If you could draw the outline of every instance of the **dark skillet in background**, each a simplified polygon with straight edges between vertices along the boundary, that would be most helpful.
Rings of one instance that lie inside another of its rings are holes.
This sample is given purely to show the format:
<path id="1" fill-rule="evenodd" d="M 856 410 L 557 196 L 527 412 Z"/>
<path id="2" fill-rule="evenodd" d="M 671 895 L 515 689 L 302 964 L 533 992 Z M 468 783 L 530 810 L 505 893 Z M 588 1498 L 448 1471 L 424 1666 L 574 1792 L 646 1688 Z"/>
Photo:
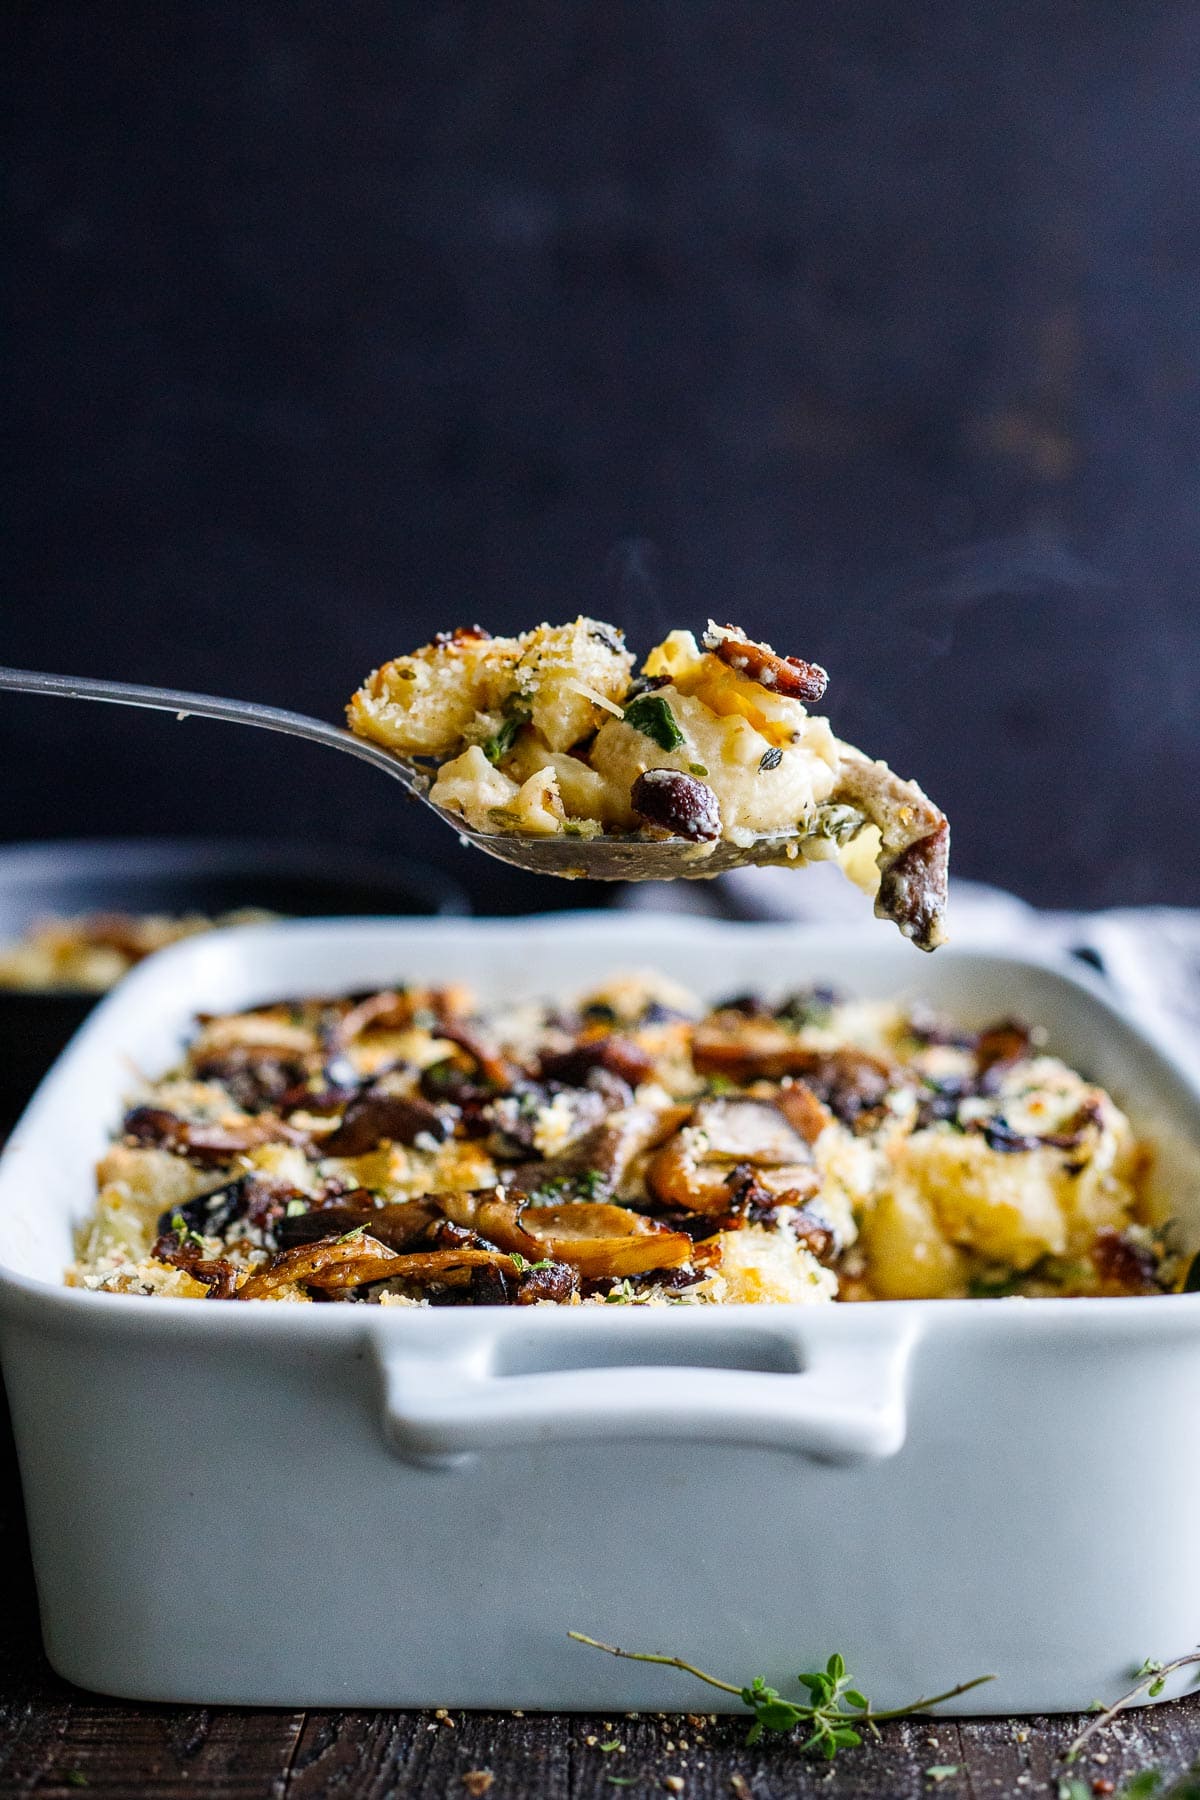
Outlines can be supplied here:
<path id="1" fill-rule="evenodd" d="M 109 839 L 20 844 L 0 848 L 0 943 L 18 938 L 34 920 L 48 915 L 69 916 L 101 911 L 216 915 L 248 906 L 292 916 L 463 914 L 471 910 L 462 888 L 441 872 L 399 857 L 392 859 L 349 848 L 257 840 Z M 89 991 L 0 989 L 0 1134 L 10 1129 L 42 1075 L 102 995 Z"/>

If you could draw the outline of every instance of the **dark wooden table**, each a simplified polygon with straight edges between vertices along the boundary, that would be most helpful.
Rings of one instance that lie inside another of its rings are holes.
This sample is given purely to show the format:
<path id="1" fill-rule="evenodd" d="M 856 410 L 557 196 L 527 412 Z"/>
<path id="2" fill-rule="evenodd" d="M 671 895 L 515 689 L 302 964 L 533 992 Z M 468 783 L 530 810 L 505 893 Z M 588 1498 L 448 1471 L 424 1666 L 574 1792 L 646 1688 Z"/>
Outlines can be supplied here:
<path id="1" fill-rule="evenodd" d="M 612 1800 L 623 1794 L 778 1800 L 785 1796 L 939 1796 L 939 1800 L 982 1800 L 982 1796 L 1055 1796 L 1063 1768 L 1059 1755 L 1079 1725 L 1075 1719 L 948 1721 L 931 1718 L 885 1726 L 881 1741 L 843 1753 L 832 1767 L 803 1756 L 797 1743 L 779 1737 L 747 1750 L 743 1723 L 690 1717 L 515 1716 L 503 1713 L 458 1714 L 440 1719 L 429 1713 L 251 1710 L 118 1703 L 75 1689 L 52 1673 L 42 1652 L 20 1497 L 6 1437 L 0 1498 L 0 1555 L 6 1575 L 0 1614 L 0 1796 L 100 1794 L 262 1800 L 267 1796 L 436 1796 L 438 1800 L 520 1800 L 529 1794 Z M 1108 1730 L 1093 1757 L 1072 1772 L 1104 1784 L 1151 1766 L 1174 1778 L 1200 1756 L 1200 1696 L 1128 1715 Z M 956 1773 L 936 1778 L 927 1771 L 950 1765 Z"/>

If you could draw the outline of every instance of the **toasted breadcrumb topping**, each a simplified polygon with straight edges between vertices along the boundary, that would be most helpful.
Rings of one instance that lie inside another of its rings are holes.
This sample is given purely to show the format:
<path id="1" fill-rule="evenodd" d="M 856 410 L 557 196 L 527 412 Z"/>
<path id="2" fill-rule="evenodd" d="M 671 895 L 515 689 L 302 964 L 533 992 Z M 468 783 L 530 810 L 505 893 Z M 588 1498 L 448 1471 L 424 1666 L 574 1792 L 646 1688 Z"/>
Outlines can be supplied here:
<path id="1" fill-rule="evenodd" d="M 136 1095 L 97 1170 L 98 1196 L 66 1281 L 89 1289 L 154 1296 L 400 1305 L 608 1305 L 809 1304 L 893 1298 L 1157 1293 L 1182 1284 L 1183 1262 L 1151 1220 L 1144 1196 L 1149 1154 L 1112 1098 L 1053 1055 L 1039 1033 L 1012 1021 L 970 1032 L 919 1007 L 856 1001 L 817 987 L 793 994 L 739 994 L 707 1009 L 674 983 L 625 973 L 582 997 L 480 1010 L 461 987 L 404 987 L 340 998 L 297 999 L 201 1020 L 181 1065 Z"/>

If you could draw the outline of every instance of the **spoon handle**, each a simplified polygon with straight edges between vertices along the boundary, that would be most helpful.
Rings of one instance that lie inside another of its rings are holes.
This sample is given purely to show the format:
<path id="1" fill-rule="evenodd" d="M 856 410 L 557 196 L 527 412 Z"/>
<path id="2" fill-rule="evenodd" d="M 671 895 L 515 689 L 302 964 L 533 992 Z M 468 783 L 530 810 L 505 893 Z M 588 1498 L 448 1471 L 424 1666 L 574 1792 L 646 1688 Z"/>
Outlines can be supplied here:
<path id="1" fill-rule="evenodd" d="M 361 757 L 411 786 L 410 779 L 402 763 L 381 747 L 363 741 L 345 729 L 314 717 L 262 704 L 159 687 L 0 667 L 0 689 L 29 692 L 51 697 L 104 702 L 175 713 L 177 717 L 199 716 L 266 729 L 308 739 Z"/>

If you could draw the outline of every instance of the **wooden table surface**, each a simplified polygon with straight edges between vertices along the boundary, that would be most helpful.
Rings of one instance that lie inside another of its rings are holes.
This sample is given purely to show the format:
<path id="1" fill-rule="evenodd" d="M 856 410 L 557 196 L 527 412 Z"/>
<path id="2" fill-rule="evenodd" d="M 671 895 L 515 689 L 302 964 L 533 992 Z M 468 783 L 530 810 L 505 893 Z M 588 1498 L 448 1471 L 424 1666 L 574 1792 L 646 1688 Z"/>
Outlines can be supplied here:
<path id="1" fill-rule="evenodd" d="M 842 1753 L 833 1766 L 808 1759 L 791 1739 L 777 1737 L 747 1750 L 744 1724 L 733 1719 L 472 1714 L 439 1720 L 429 1713 L 252 1710 L 119 1703 L 75 1689 L 52 1673 L 42 1651 L 19 1491 L 5 1421 L 0 1462 L 0 1554 L 7 1575 L 0 1610 L 0 1796 L 61 1795 L 214 1796 L 224 1800 L 333 1795 L 511 1799 L 532 1795 L 611 1800 L 622 1794 L 780 1800 L 785 1796 L 938 1796 L 940 1800 L 1002 1796 L 1056 1796 L 1064 1769 L 1059 1756 L 1079 1725 L 1076 1719 L 946 1721 L 930 1718 L 886 1726 L 880 1742 Z M 1104 1734 L 1099 1753 L 1071 1772 L 1102 1784 L 1154 1766 L 1173 1779 L 1200 1757 L 1200 1694 L 1193 1698 L 1128 1714 Z M 957 1772 L 936 1779 L 927 1772 L 950 1765 Z M 600 1750 L 615 1738 L 622 1749 Z"/>

